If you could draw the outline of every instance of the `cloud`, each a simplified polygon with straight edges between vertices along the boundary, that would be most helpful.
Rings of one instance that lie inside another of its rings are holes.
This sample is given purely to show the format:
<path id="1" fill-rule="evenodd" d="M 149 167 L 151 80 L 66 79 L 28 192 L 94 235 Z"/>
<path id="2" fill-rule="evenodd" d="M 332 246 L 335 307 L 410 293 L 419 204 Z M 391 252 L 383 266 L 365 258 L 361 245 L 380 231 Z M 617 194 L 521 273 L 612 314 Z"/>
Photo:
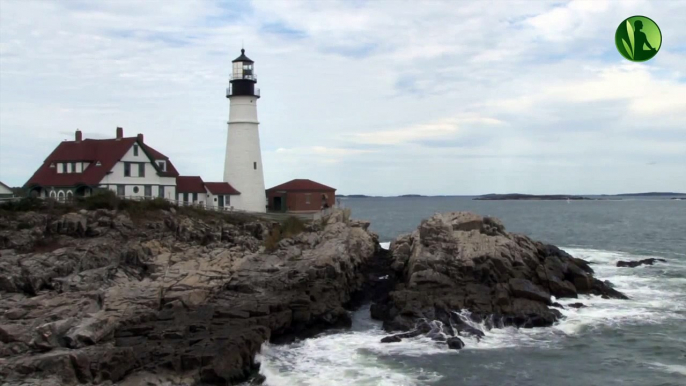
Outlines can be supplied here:
<path id="1" fill-rule="evenodd" d="M 476 116 L 465 116 L 458 118 L 451 118 L 433 122 L 414 125 L 406 128 L 381 131 L 377 131 L 357 133 L 353 133 L 349 135 L 350 140 L 361 143 L 376 145 L 395 145 L 410 142 L 416 142 L 428 140 L 453 139 L 457 139 L 465 136 L 475 131 L 475 127 L 480 127 L 498 125 L 504 124 L 504 122 L 493 118 Z"/>
<path id="2" fill-rule="evenodd" d="M 238 1 L 170 2 L 163 7 L 154 2 L 125 1 L 95 2 L 2 2 L 0 16 L 0 181 L 21 186 L 55 146 L 80 127 L 86 137 L 109 137 L 119 125 L 130 135 L 142 132 L 151 145 L 171 157 L 182 173 L 217 180 L 222 179 L 229 103 L 224 96 L 231 62 L 238 54 L 242 43 L 255 63 L 262 95 L 258 105 L 266 184 L 271 186 L 292 178 L 310 178 L 338 188 L 341 193 L 396 194 L 400 193 L 455 194 L 521 191 L 525 192 L 604 193 L 647 190 L 682 190 L 686 183 L 686 64 L 686 28 L 683 23 L 684 3 L 635 1 L 503 2 L 495 6 L 478 2 L 431 1 L 417 6 L 398 6 L 395 2 Z M 627 63 L 615 50 L 613 36 L 617 24 L 633 14 L 646 14 L 658 22 L 665 38 L 659 54 L 648 63 Z"/>

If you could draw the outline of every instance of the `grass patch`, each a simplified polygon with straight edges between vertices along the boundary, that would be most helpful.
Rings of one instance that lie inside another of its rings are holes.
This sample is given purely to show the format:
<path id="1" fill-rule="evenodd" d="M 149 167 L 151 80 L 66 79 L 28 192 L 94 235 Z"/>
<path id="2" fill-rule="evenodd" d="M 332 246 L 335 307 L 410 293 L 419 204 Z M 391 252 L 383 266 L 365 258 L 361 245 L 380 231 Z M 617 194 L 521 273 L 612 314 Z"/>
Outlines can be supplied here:
<path id="1" fill-rule="evenodd" d="M 75 197 L 73 201 L 64 203 L 59 203 L 51 199 L 42 199 L 31 197 L 25 197 L 20 200 L 4 202 L 0 206 L 0 216 L 14 218 L 20 213 L 33 211 L 58 216 L 83 209 L 91 211 L 101 209 L 123 211 L 128 213 L 132 220 L 136 222 L 154 219 L 158 218 L 161 210 L 175 209 L 177 213 L 201 220 L 223 222 L 235 225 L 242 225 L 249 222 L 258 221 L 260 219 L 247 214 L 232 212 L 220 212 L 192 206 L 178 206 L 162 198 L 139 200 L 122 199 L 109 189 L 99 189 L 94 191 L 93 195 L 86 197 Z M 293 226 L 289 225 L 289 229 Z"/>
<path id="2" fill-rule="evenodd" d="M 306 224 L 299 218 L 291 216 L 274 227 L 264 242 L 265 247 L 269 252 L 276 250 L 280 241 L 284 239 L 293 237 L 303 232 L 306 228 Z"/>

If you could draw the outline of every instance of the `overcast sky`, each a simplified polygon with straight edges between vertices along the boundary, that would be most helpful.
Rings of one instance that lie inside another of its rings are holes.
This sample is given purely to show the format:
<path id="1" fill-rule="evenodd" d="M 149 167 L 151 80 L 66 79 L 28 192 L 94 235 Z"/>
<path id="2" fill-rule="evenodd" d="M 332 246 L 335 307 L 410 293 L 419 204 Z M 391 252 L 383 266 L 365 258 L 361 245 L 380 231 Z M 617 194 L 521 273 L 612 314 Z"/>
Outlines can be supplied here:
<path id="1" fill-rule="evenodd" d="M 257 104 L 266 187 L 295 178 L 308 178 L 337 188 L 340 194 L 394 195 L 398 194 L 571 193 L 587 194 L 650 191 L 686 191 L 686 1 L 582 1 L 526 2 L 284 1 L 235 2 L 165 1 L 67 1 L 55 2 L 0 0 L 0 180 L 11 186 L 22 185 L 60 141 L 72 138 L 77 127 L 89 138 L 113 137 L 118 125 L 128 137 L 143 132 L 147 143 L 170 157 L 182 175 L 200 175 L 207 181 L 222 180 L 229 104 L 225 96 L 232 60 L 239 55 L 242 42 L 255 65 L 262 97 Z M 621 20 L 640 13 L 655 20 L 663 33 L 663 47 L 654 59 L 638 65 L 622 58 L 615 48 L 614 33 Z"/>

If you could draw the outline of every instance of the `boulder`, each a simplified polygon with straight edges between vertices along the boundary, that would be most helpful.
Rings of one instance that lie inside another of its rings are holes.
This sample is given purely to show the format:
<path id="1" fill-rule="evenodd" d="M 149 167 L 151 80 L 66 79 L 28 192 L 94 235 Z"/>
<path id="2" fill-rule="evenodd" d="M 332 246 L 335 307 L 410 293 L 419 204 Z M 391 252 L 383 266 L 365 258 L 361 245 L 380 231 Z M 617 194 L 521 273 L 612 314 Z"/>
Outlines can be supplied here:
<path id="1" fill-rule="evenodd" d="M 447 340 L 447 344 L 450 349 L 460 350 L 460 349 L 464 348 L 465 344 L 464 343 L 460 338 L 456 337 L 452 337 Z"/>
<path id="2" fill-rule="evenodd" d="M 402 338 L 396 335 L 391 335 L 393 336 L 387 336 L 381 339 L 380 343 L 390 343 L 401 342 L 402 340 Z"/>
<path id="3" fill-rule="evenodd" d="M 551 304 L 550 297 L 550 293 L 544 290 L 540 287 L 534 284 L 528 280 L 519 278 L 514 278 L 509 280 L 510 292 L 516 297 L 524 298 L 545 303 L 546 304 Z"/>
<path id="4" fill-rule="evenodd" d="M 647 258 L 649 259 L 644 259 L 636 261 L 618 261 L 616 265 L 618 267 L 628 267 L 633 268 L 637 267 L 641 265 L 652 265 L 656 262 L 666 262 L 666 260 L 665 259 L 653 258 Z"/>

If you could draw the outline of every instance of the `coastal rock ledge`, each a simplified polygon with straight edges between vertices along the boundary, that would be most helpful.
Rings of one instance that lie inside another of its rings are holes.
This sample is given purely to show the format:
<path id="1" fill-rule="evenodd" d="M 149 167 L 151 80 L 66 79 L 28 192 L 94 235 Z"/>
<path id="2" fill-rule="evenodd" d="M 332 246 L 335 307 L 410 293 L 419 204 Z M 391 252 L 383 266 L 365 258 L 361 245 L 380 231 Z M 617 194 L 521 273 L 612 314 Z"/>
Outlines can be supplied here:
<path id="1" fill-rule="evenodd" d="M 233 384 L 253 378 L 260 382 L 254 357 L 264 342 L 310 336 L 326 328 L 350 326 L 351 320 L 347 308 L 368 282 L 365 268 L 379 248 L 377 236 L 367 230 L 368 223 L 349 220 L 341 211 L 307 225 L 298 234 L 286 233 L 273 247 L 266 241 L 275 233 L 277 224 L 251 219 L 241 221 L 231 216 L 178 209 L 137 213 L 102 209 L 61 214 L 34 212 L 0 214 L 0 385 L 74 385 L 78 384 L 165 385 Z"/>
<path id="2" fill-rule="evenodd" d="M 398 283 L 393 291 L 371 306 L 372 317 L 383 322 L 386 331 L 411 331 L 385 338 L 387 342 L 395 342 L 405 337 L 426 334 L 440 341 L 446 341 L 453 335 L 470 335 L 483 336 L 483 332 L 475 328 L 473 321 L 484 323 L 487 328 L 509 326 L 528 328 L 550 326 L 563 315 L 551 305 L 551 295 L 557 298 L 575 298 L 580 294 L 592 294 L 610 298 L 626 299 L 625 295 L 611 288 L 610 284 L 594 278 L 589 262 L 574 257 L 554 246 L 534 241 L 525 236 L 506 232 L 502 223 L 497 219 L 464 212 L 437 214 L 423 221 L 413 233 L 399 237 L 390 244 L 389 253 Z"/>

